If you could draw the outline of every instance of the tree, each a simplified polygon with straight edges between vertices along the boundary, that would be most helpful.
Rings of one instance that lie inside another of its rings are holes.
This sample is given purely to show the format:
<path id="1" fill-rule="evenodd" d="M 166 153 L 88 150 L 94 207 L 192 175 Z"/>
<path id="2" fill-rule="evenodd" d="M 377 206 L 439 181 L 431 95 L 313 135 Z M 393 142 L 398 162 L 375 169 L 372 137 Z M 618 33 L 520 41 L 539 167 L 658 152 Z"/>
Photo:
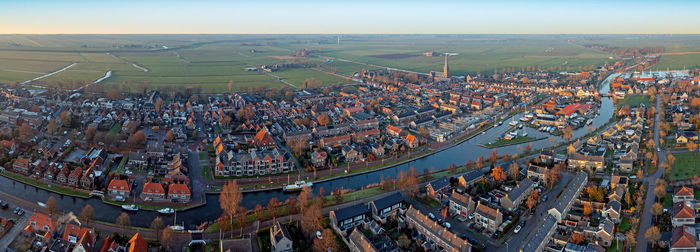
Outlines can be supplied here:
<path id="1" fill-rule="evenodd" d="M 330 121 L 330 119 L 327 113 L 321 113 L 317 118 L 318 123 L 323 126 L 327 125 Z"/>
<path id="2" fill-rule="evenodd" d="M 155 217 L 157 218 L 154 218 L 150 225 L 150 227 L 154 232 L 156 235 L 156 240 L 159 240 L 160 242 L 160 235 L 164 227 L 164 223 L 162 219 L 159 217 Z"/>
<path id="3" fill-rule="evenodd" d="M 401 190 L 411 197 L 415 197 L 418 192 L 418 186 L 419 182 L 417 177 L 417 173 L 415 168 L 411 167 L 408 171 L 401 171 L 397 176 L 399 188 Z"/>
<path id="4" fill-rule="evenodd" d="M 268 213 L 270 216 L 274 218 L 277 217 L 278 212 L 278 208 L 281 206 L 281 202 L 275 197 L 274 197 L 270 199 L 267 205 Z"/>
<path id="5" fill-rule="evenodd" d="M 256 204 L 253 210 L 255 220 L 261 222 L 263 219 L 264 209 L 262 205 L 258 204 Z"/>
<path id="6" fill-rule="evenodd" d="M 628 245 L 628 248 L 631 250 L 632 247 L 636 245 L 636 236 L 635 238 L 636 232 L 633 230 L 636 230 L 636 228 L 632 228 L 632 229 L 626 232 L 626 241 Z"/>
<path id="7" fill-rule="evenodd" d="M 476 166 L 476 168 L 482 168 L 484 164 L 484 159 L 483 155 L 481 156 L 477 159 Z"/>
<path id="8" fill-rule="evenodd" d="M 654 190 L 654 194 L 657 198 L 657 201 L 660 201 L 664 199 L 666 195 L 666 186 L 664 185 L 659 185 L 657 184 Z"/>
<path id="9" fill-rule="evenodd" d="M 631 109 L 629 105 L 630 104 L 624 104 L 620 109 L 618 113 L 619 115 L 626 116 L 631 114 Z"/>
<path id="10" fill-rule="evenodd" d="M 536 190 L 532 190 L 526 201 L 526 204 L 529 210 L 532 211 L 532 210 L 537 204 L 539 197 L 539 192 Z"/>
<path id="11" fill-rule="evenodd" d="M 563 169 L 563 163 L 556 163 L 553 168 L 549 169 L 549 171 L 547 171 L 547 186 L 551 189 L 556 182 L 558 182 L 559 178 L 561 177 L 561 173 Z"/>
<path id="12" fill-rule="evenodd" d="M 169 228 L 166 228 L 162 230 L 161 243 L 162 244 L 166 247 L 166 251 L 170 251 L 170 247 L 174 237 L 174 233 L 173 229 Z"/>
<path id="13" fill-rule="evenodd" d="M 53 135 L 54 134 L 56 133 L 58 127 L 57 126 L 56 118 L 55 117 L 51 117 L 49 120 L 47 127 L 47 129 L 48 133 Z"/>
<path id="14" fill-rule="evenodd" d="M 336 236 L 334 232 L 330 229 L 329 228 L 325 228 L 322 232 L 322 238 L 324 239 L 314 239 L 312 247 L 314 251 L 319 252 L 332 251 L 336 251 L 339 249 L 337 245 Z"/>
<path id="15" fill-rule="evenodd" d="M 570 242 L 576 244 L 581 244 L 579 243 L 583 242 L 584 238 L 582 234 L 577 232 L 575 232 L 571 235 L 570 240 Z"/>
<path id="16" fill-rule="evenodd" d="M 515 162 L 513 162 L 509 167 L 509 171 L 508 169 L 509 175 L 512 179 L 517 180 L 517 179 L 520 174 L 520 169 L 519 165 Z"/>
<path id="17" fill-rule="evenodd" d="M 32 133 L 32 129 L 28 123 L 27 122 L 23 122 L 18 129 L 18 136 L 21 141 L 25 142 L 29 142 L 33 134 Z"/>
<path id="18" fill-rule="evenodd" d="M 59 207 L 57 202 L 55 198 L 52 196 L 50 196 L 47 200 L 45 204 L 46 206 L 46 208 L 50 215 L 51 216 L 59 211 Z"/>
<path id="19" fill-rule="evenodd" d="M 163 103 L 163 99 L 159 97 L 156 101 L 155 104 L 155 108 L 156 112 L 160 112 L 164 102 Z"/>
<path id="20" fill-rule="evenodd" d="M 583 215 L 586 216 L 590 216 L 592 213 L 592 209 L 590 205 L 587 204 L 583 206 Z"/>
<path id="21" fill-rule="evenodd" d="M 297 197 L 297 203 L 299 206 L 299 210 L 301 211 L 305 210 L 304 209 L 308 204 L 309 200 L 313 195 L 313 193 L 310 186 L 309 188 L 307 185 L 307 187 L 303 187 L 301 191 Z"/>
<path id="22" fill-rule="evenodd" d="M 240 188 L 235 180 L 227 182 L 223 187 L 219 199 L 220 205 L 224 213 L 228 216 L 231 223 L 233 222 L 233 217 L 237 214 L 239 209 L 239 205 L 243 197 Z"/>
<path id="23" fill-rule="evenodd" d="M 654 217 L 657 217 L 663 213 L 663 205 L 661 203 L 657 202 L 656 202 L 652 205 L 651 210 L 651 212 Z"/>
<path id="24" fill-rule="evenodd" d="M 499 183 L 506 179 L 506 174 L 505 174 L 500 166 L 495 166 L 491 173 L 491 177 L 495 182 Z"/>
<path id="25" fill-rule="evenodd" d="M 80 220 L 87 224 L 94 218 L 94 208 L 89 204 L 85 206 L 84 206 L 80 214 Z"/>
<path id="26" fill-rule="evenodd" d="M 562 134 L 563 132 L 563 137 L 570 141 L 573 137 L 573 129 L 569 126 L 568 125 L 563 129 Z"/>
<path id="27" fill-rule="evenodd" d="M 696 156 L 697 154 L 697 152 L 694 152 L 697 150 L 698 146 L 699 145 L 692 141 L 688 141 L 688 144 L 687 142 L 686 146 L 690 152 L 693 152 L 693 155 Z"/>
<path id="28" fill-rule="evenodd" d="M 165 141 L 170 142 L 172 142 L 174 138 L 174 136 L 172 131 L 171 129 L 167 131 L 165 135 Z"/>
<path id="29" fill-rule="evenodd" d="M 320 203 L 314 202 L 307 207 L 302 213 L 301 220 L 301 228 L 304 233 L 309 237 L 313 237 L 315 232 L 321 230 L 323 227 L 323 217 Z"/>
<path id="30" fill-rule="evenodd" d="M 530 152 L 532 147 L 532 145 L 531 144 L 527 144 L 524 149 L 523 152 L 523 154 L 526 154 Z"/>
<path id="31" fill-rule="evenodd" d="M 493 163 L 494 163 L 498 160 L 498 156 L 497 149 L 494 149 L 491 154 L 488 160 Z"/>
<path id="32" fill-rule="evenodd" d="M 398 244 L 400 248 L 404 249 L 408 249 L 411 243 L 411 238 L 410 240 L 406 234 L 400 234 L 398 238 Z"/>
<path id="33" fill-rule="evenodd" d="M 237 222 L 238 227 L 239 225 L 240 234 L 242 234 L 242 230 L 245 226 L 249 225 L 249 219 L 247 214 L 247 210 L 245 207 L 241 206 L 239 206 L 237 210 L 236 220 Z"/>
<path id="34" fill-rule="evenodd" d="M 144 144 L 146 139 L 145 134 L 143 131 L 140 130 L 130 135 L 127 141 L 130 145 L 142 145 Z"/>
<path id="35" fill-rule="evenodd" d="M 59 115 L 59 119 L 61 119 L 62 127 L 70 127 L 70 126 L 72 122 L 72 114 L 67 110 L 63 110 Z"/>
<path id="36" fill-rule="evenodd" d="M 121 228 L 123 233 L 124 233 L 127 227 L 131 226 L 131 223 L 129 215 L 125 212 L 122 212 L 118 217 L 116 220 L 116 224 Z"/>
<path id="37" fill-rule="evenodd" d="M 112 88 L 106 92 L 106 97 L 112 100 L 118 100 L 120 97 L 120 92 L 116 88 Z"/>
<path id="38" fill-rule="evenodd" d="M 656 226 L 651 226 L 645 233 L 645 237 L 648 241 L 652 243 L 652 247 L 655 247 L 657 241 L 661 238 L 660 229 Z"/>

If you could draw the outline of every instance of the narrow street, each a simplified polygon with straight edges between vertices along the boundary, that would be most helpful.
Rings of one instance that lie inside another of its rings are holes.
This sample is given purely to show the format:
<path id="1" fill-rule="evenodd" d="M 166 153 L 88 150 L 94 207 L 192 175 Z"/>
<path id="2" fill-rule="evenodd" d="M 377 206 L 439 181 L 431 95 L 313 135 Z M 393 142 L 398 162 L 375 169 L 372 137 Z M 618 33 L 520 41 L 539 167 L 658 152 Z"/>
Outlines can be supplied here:
<path id="1" fill-rule="evenodd" d="M 645 231 L 650 228 L 652 224 L 651 207 L 653 205 L 655 198 L 654 192 L 655 186 L 655 182 L 663 173 L 662 169 L 656 169 L 656 173 L 649 175 L 649 174 L 642 180 L 649 184 L 640 223 L 640 227 L 637 236 L 637 244 L 635 248 L 635 252 L 641 252 L 648 251 L 648 245 L 645 235 Z M 657 113 L 655 117 L 654 140 L 656 147 L 659 148 L 659 133 L 660 111 L 660 97 L 657 93 L 656 100 Z M 658 164 L 665 160 L 665 151 L 663 150 L 658 153 Z"/>

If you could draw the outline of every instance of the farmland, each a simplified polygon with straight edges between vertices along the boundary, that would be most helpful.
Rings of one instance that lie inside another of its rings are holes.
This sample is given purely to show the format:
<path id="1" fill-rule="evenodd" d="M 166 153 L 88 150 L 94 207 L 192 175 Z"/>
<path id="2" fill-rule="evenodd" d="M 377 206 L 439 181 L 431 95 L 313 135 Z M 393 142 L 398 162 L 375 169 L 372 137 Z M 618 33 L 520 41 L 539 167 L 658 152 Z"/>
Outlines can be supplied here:
<path id="1" fill-rule="evenodd" d="M 388 67 L 422 72 L 441 71 L 445 59 L 441 56 L 424 56 L 425 52 L 449 53 L 450 74 L 457 75 L 488 73 L 505 68 L 518 71 L 527 67 L 542 67 L 565 71 L 576 71 L 583 66 L 594 66 L 619 60 L 609 53 L 585 47 L 588 43 L 622 47 L 662 46 L 667 54 L 662 56 L 656 69 L 692 67 L 698 65 L 700 54 L 685 53 L 700 51 L 700 44 L 695 36 L 631 36 L 613 35 L 594 37 L 571 35 L 343 35 L 339 45 L 335 35 L 0 35 L 0 83 L 21 82 L 58 70 L 74 63 L 73 67 L 33 83 L 40 85 L 73 88 L 101 77 L 107 71 L 112 70 L 112 76 L 103 82 L 104 88 L 117 87 L 126 92 L 136 91 L 136 86 L 147 82 L 152 89 L 163 87 L 180 88 L 196 85 L 202 86 L 202 92 L 228 92 L 228 81 L 233 81 L 235 90 L 244 91 L 254 88 L 273 88 L 285 85 L 275 77 L 258 71 L 248 71 L 247 68 L 268 64 L 299 62 L 322 63 L 326 70 L 346 75 L 365 69 Z M 305 79 L 314 78 L 324 86 L 347 82 L 343 78 L 312 68 L 291 68 L 271 73 L 301 88 Z M 293 52 L 304 48 L 312 52 L 310 57 L 296 57 Z"/>

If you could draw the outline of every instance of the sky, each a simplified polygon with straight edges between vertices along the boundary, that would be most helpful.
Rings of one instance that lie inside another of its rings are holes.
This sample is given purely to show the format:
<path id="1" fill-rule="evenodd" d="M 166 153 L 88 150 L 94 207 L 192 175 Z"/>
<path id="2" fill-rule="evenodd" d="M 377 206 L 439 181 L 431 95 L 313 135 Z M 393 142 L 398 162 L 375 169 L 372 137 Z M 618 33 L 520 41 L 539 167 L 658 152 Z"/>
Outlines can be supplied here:
<path id="1" fill-rule="evenodd" d="M 224 0 L 160 0 L 142 1 L 128 0 L 117 1 L 51 0 L 0 0 L 0 34 L 616 34 L 700 34 L 700 17 L 697 13 L 700 1 L 694 0 L 635 0 L 591 0 L 569 1 L 539 0 L 525 1 L 503 0 L 433 0 L 425 1 L 403 0 L 355 0 L 351 1 L 331 0 L 322 1 L 308 0 L 260 0 L 254 1 Z"/>

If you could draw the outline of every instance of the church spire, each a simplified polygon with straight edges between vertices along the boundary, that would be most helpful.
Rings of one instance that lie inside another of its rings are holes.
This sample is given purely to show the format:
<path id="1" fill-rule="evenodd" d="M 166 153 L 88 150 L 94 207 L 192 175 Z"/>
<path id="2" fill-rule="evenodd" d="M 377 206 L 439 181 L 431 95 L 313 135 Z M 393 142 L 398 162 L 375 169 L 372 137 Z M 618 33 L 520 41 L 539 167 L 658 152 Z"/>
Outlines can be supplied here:
<path id="1" fill-rule="evenodd" d="M 448 58 L 448 54 L 444 54 L 445 56 L 445 61 L 444 65 L 443 72 L 445 78 L 449 78 L 449 73 Z"/>

